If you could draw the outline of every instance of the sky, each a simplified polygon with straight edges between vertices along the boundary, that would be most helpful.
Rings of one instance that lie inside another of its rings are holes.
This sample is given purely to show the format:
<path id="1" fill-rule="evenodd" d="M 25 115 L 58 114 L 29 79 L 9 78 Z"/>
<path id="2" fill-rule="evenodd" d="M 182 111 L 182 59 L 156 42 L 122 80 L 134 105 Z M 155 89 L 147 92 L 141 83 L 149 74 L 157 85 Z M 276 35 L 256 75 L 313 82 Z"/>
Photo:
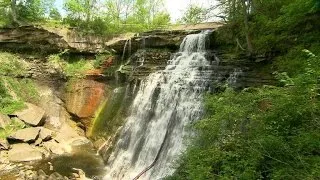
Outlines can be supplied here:
<path id="1" fill-rule="evenodd" d="M 180 19 L 187 8 L 190 4 L 195 4 L 202 7 L 209 7 L 208 0 L 165 0 L 165 4 L 166 8 L 169 13 L 171 17 L 171 21 L 174 22 L 175 22 Z M 64 0 L 56 0 L 56 2 L 55 4 L 58 9 L 62 9 Z"/>

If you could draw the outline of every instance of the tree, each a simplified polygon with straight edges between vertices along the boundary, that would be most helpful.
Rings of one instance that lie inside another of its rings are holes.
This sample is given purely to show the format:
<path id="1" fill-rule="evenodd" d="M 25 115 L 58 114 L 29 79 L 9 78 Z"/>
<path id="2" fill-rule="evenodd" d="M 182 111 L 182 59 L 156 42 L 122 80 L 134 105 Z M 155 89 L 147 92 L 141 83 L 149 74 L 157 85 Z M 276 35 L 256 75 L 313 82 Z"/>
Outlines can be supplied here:
<path id="1" fill-rule="evenodd" d="M 0 2 L 0 11 L 1 9 L 0 15 L 1 19 L 0 20 L 0 24 L 9 24 L 9 23 L 14 25 L 18 25 L 21 23 L 18 20 L 17 9 L 17 5 L 16 0 L 2 0 L 4 1 Z"/>
<path id="2" fill-rule="evenodd" d="M 232 29 L 233 33 L 232 34 L 236 35 L 238 34 L 244 37 L 245 37 L 246 45 L 248 54 L 251 55 L 254 53 L 254 47 L 252 41 L 252 34 L 250 24 L 250 18 L 255 11 L 255 0 L 218 0 L 219 4 L 216 7 L 220 9 L 221 14 L 220 17 L 226 17 L 227 22 L 231 25 L 236 25 L 234 26 L 240 25 L 241 29 Z M 242 47 L 239 41 L 239 37 L 235 37 L 235 41 L 239 47 L 240 46 L 242 50 Z M 258 3 L 263 1 L 257 1 L 257 3 Z"/>
<path id="3" fill-rule="evenodd" d="M 170 19 L 169 15 L 165 12 L 163 0 L 107 0 L 106 3 L 107 10 L 106 13 L 105 18 L 110 27 L 112 27 L 112 31 L 122 32 L 125 31 L 142 31 L 158 27 L 169 23 Z"/>
<path id="4" fill-rule="evenodd" d="M 11 13 L 12 21 L 15 23 L 19 24 L 18 20 L 17 19 L 16 3 L 16 0 L 11 0 L 11 4 L 10 5 L 11 9 Z"/>
<path id="5" fill-rule="evenodd" d="M 202 8 L 196 5 L 193 4 L 188 7 L 188 8 L 181 20 L 183 23 L 190 24 L 195 24 L 203 22 L 205 19 L 206 21 L 206 9 L 204 8 Z"/>
<path id="6" fill-rule="evenodd" d="M 249 18 L 250 8 L 252 1 L 250 0 L 241 0 L 241 3 L 243 15 L 244 26 L 247 45 L 247 49 L 249 53 L 249 55 L 252 55 L 254 50 L 253 47 L 252 42 L 250 29 L 249 24 Z"/>
<path id="7" fill-rule="evenodd" d="M 60 21 L 62 19 L 61 15 L 58 10 L 57 8 L 52 8 L 50 11 L 49 18 L 53 20 Z"/>
<path id="8" fill-rule="evenodd" d="M 96 7 L 97 1 L 95 0 L 66 0 L 65 4 L 64 5 L 64 9 L 67 11 L 67 15 L 69 19 L 77 21 L 84 21 L 88 22 L 91 21 L 94 13 L 92 12 L 98 13 L 97 5 Z"/>
<path id="9" fill-rule="evenodd" d="M 168 25 L 170 22 L 170 15 L 168 13 L 164 12 L 156 14 L 153 18 L 152 25 L 152 29 L 159 28 L 161 28 Z"/>
<path id="10" fill-rule="evenodd" d="M 25 22 L 35 22 L 44 21 L 45 19 L 45 15 L 47 12 L 47 2 L 49 1 L 41 0 L 25 0 L 25 1 L 18 2 L 20 3 L 16 6 L 16 8 L 18 11 L 18 19 Z M 13 9 L 12 11 L 14 11 Z"/>
<path id="11" fill-rule="evenodd" d="M 4 26 L 9 23 L 10 19 L 9 15 L 8 14 L 8 10 L 10 9 L 10 5 L 11 1 L 9 0 L 4 0 L 0 2 L 0 27 L 3 26 Z"/>

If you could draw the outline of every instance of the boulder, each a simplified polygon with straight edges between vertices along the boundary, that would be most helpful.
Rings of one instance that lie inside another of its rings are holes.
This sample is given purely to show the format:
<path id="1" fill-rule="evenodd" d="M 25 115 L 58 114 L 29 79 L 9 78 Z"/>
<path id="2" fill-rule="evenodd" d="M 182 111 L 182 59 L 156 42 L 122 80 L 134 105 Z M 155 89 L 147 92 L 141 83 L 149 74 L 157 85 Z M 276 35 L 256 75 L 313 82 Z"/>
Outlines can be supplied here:
<path id="1" fill-rule="evenodd" d="M 69 140 L 68 142 L 68 146 L 69 145 L 72 147 L 80 147 L 86 145 L 93 146 L 92 142 L 88 139 L 86 137 L 82 137 L 80 136 Z"/>
<path id="2" fill-rule="evenodd" d="M 50 177 L 47 175 L 46 174 L 41 168 L 38 172 L 38 180 L 46 180 Z"/>
<path id="3" fill-rule="evenodd" d="M 65 178 L 63 176 L 56 172 L 52 173 L 49 177 L 48 180 L 65 180 Z M 67 177 L 66 179 L 68 179 Z"/>
<path id="4" fill-rule="evenodd" d="M 51 139 L 53 134 L 53 131 L 43 127 L 39 127 L 38 129 L 40 129 L 39 138 L 40 138 L 44 141 L 47 141 Z"/>
<path id="5" fill-rule="evenodd" d="M 43 158 L 43 154 L 39 151 L 35 149 L 31 146 L 29 144 L 23 143 L 19 143 L 21 144 L 16 144 L 12 145 L 12 148 L 8 153 L 9 160 L 13 162 L 23 162 L 40 160 Z"/>
<path id="6" fill-rule="evenodd" d="M 4 129 L 10 122 L 10 118 L 6 115 L 4 115 L 0 113 L 0 128 Z"/>
<path id="7" fill-rule="evenodd" d="M 57 155 L 61 155 L 67 152 L 65 150 L 62 146 L 62 145 L 53 140 L 49 140 L 51 141 L 43 142 L 42 146 L 43 144 L 43 147 L 52 153 Z"/>
<path id="8" fill-rule="evenodd" d="M 26 123 L 32 126 L 38 126 L 44 123 L 44 121 L 45 111 L 41 108 L 35 105 L 28 103 L 26 103 L 27 107 L 27 108 L 21 111 L 12 114 L 15 115 L 20 119 Z"/>
<path id="9" fill-rule="evenodd" d="M 16 140 L 26 142 L 33 142 L 37 139 L 39 135 L 40 129 L 36 128 L 32 128 L 32 127 L 30 128 L 22 129 L 17 131 L 8 137 L 8 139 Z"/>
<path id="10" fill-rule="evenodd" d="M 5 139 L 0 139 L 0 150 L 8 150 L 10 146 L 7 140 Z"/>
<path id="11" fill-rule="evenodd" d="M 26 128 L 26 125 L 23 121 L 16 117 L 12 117 L 14 118 L 11 118 L 11 121 L 16 125 L 22 128 Z"/>
<path id="12" fill-rule="evenodd" d="M 74 138 L 76 138 L 80 137 L 78 133 L 77 134 L 76 130 L 66 123 L 64 124 L 63 124 L 61 128 L 55 137 L 53 137 L 53 139 L 61 144 L 69 144 L 66 142 L 70 142 L 70 140 L 74 140 Z"/>
<path id="13" fill-rule="evenodd" d="M 43 141 L 39 136 L 36 141 L 34 143 L 35 146 L 39 146 Z"/>

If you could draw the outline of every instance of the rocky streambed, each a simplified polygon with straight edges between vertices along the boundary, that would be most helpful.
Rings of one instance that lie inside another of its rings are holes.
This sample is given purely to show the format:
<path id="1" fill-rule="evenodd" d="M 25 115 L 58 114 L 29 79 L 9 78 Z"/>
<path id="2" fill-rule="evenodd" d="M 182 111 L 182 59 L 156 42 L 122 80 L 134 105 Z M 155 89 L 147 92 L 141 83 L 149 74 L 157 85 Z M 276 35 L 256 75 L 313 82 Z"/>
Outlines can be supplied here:
<path id="1" fill-rule="evenodd" d="M 59 130 L 49 127 L 50 120 L 43 109 L 33 104 L 27 103 L 27 108 L 21 111 L 10 114 L 0 114 L 0 128 L 5 130 L 18 125 L 20 129 L 12 133 L 8 134 L 7 139 L 0 139 L 0 179 L 75 179 L 85 177 L 85 171 L 92 177 L 98 177 L 102 175 L 102 170 L 104 165 L 102 160 L 95 150 L 90 140 L 80 134 L 67 123 L 63 124 Z"/>

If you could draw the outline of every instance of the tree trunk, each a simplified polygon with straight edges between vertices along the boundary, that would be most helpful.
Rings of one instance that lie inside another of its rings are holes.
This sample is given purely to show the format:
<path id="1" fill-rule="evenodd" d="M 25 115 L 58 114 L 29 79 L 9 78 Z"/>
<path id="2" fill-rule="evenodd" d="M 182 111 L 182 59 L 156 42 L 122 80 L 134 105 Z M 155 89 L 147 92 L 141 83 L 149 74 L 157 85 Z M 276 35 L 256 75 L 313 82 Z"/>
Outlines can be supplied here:
<path id="1" fill-rule="evenodd" d="M 245 33 L 247 45 L 247 48 L 249 55 L 252 55 L 254 50 L 253 48 L 251 36 L 249 27 L 249 23 L 248 16 L 249 16 L 248 11 L 248 6 L 246 4 L 246 0 L 242 0 L 241 3 L 242 1 L 243 17 L 244 19 Z"/>
<path id="2" fill-rule="evenodd" d="M 12 20 L 14 25 L 19 25 L 20 24 L 18 20 L 17 19 L 16 3 L 16 0 L 11 0 L 11 14 Z"/>

